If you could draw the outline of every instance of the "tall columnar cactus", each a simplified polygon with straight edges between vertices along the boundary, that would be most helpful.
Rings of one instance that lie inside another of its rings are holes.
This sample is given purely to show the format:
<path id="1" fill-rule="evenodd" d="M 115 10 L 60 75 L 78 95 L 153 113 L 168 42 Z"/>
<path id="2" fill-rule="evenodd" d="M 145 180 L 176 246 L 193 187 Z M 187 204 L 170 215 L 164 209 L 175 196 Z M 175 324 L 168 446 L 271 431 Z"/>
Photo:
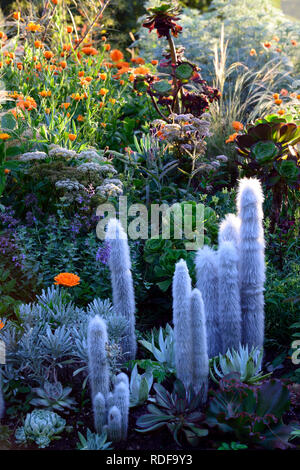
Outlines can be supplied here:
<path id="1" fill-rule="evenodd" d="M 125 441 L 127 437 L 128 425 L 129 403 L 130 395 L 128 383 L 126 384 L 122 381 L 115 386 L 113 395 L 114 397 L 113 401 L 115 406 L 117 407 L 120 412 L 121 418 L 121 439 Z"/>
<path id="2" fill-rule="evenodd" d="M 186 263 L 184 260 L 180 260 L 176 265 L 173 280 L 172 290 L 173 292 L 173 318 L 174 328 L 175 350 L 175 360 L 177 376 L 183 383 L 188 388 L 192 382 L 193 378 L 191 362 L 192 364 L 192 352 L 190 312 L 191 281 Z"/>
<path id="3" fill-rule="evenodd" d="M 241 220 L 240 237 L 240 268 L 241 290 L 242 326 L 242 340 L 244 344 L 248 344 L 249 348 L 253 347 L 262 347 L 264 338 L 264 299 L 263 295 L 265 278 L 264 245 L 263 218 L 263 211 L 262 207 L 263 199 L 263 194 L 260 182 L 254 178 L 245 178 L 240 181 L 237 200 L 238 214 Z"/>
<path id="4" fill-rule="evenodd" d="M 241 310 L 239 285 L 238 254 L 234 242 L 230 241 L 224 241 L 220 243 L 218 255 L 219 255 L 219 317 L 222 347 L 222 353 L 225 354 L 229 348 L 233 348 L 237 350 L 241 341 Z"/>
<path id="5" fill-rule="evenodd" d="M 222 242 L 227 241 L 233 242 L 237 250 L 239 246 L 240 228 L 240 221 L 239 217 L 234 214 L 227 214 L 221 223 L 219 229 L 218 239 L 219 245 L 220 246 Z"/>
<path id="6" fill-rule="evenodd" d="M 106 239 L 109 243 L 110 247 L 109 265 L 111 274 L 113 297 L 113 301 L 115 312 L 125 317 L 128 321 L 128 327 L 122 343 L 122 350 L 125 355 L 127 360 L 135 359 L 136 353 L 135 318 L 135 305 L 133 281 L 131 271 L 130 255 L 127 236 L 120 223 L 117 219 L 111 219 L 108 224 Z"/>
<path id="7" fill-rule="evenodd" d="M 89 374 L 93 402 L 95 396 L 100 392 L 105 397 L 109 394 L 109 368 L 107 359 L 106 346 L 108 342 L 107 328 L 104 320 L 99 316 L 97 315 L 89 321 L 87 341 Z"/>
<path id="8" fill-rule="evenodd" d="M 192 361 L 193 377 L 192 384 L 196 393 L 201 393 L 202 403 L 205 403 L 207 399 L 208 384 L 209 366 L 209 360 L 207 350 L 207 342 L 206 323 L 202 295 L 198 289 L 193 289 L 191 296 L 191 301 L 190 305 L 192 333 L 191 342 L 192 340 Z"/>
<path id="9" fill-rule="evenodd" d="M 205 245 L 202 249 L 198 250 L 195 261 L 196 263 L 197 287 L 201 292 L 203 300 L 206 319 L 207 341 L 209 359 L 219 354 L 222 348 L 221 343 L 221 339 L 219 327 L 218 308 L 218 259 L 217 252 L 206 246 Z"/>
<path id="10" fill-rule="evenodd" d="M 116 406 L 112 406 L 109 410 L 108 415 L 108 423 L 107 427 L 108 433 L 108 439 L 112 441 L 113 442 L 118 442 L 122 440 L 122 421 L 121 414 L 119 410 Z"/>

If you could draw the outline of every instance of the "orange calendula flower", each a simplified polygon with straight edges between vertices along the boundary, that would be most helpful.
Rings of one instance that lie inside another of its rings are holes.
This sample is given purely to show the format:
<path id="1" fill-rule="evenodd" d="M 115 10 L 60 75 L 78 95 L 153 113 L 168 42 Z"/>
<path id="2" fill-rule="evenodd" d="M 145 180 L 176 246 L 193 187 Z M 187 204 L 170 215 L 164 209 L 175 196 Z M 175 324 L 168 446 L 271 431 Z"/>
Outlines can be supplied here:
<path id="1" fill-rule="evenodd" d="M 49 90 L 50 91 L 45 90 L 41 90 L 43 91 L 39 92 L 39 95 L 42 97 L 51 97 L 52 92 Z"/>
<path id="2" fill-rule="evenodd" d="M 9 134 L 5 133 L 0 133 L 0 140 L 4 140 L 2 141 L 8 140 L 11 136 Z"/>
<path id="3" fill-rule="evenodd" d="M 77 120 L 77 121 L 82 122 L 84 122 L 84 117 L 82 115 L 78 115 Z"/>
<path id="4" fill-rule="evenodd" d="M 46 114 L 50 114 L 51 110 L 50 108 L 45 108 L 45 112 Z"/>
<path id="5" fill-rule="evenodd" d="M 111 103 L 114 105 L 116 103 L 116 99 L 112 98 L 110 98 L 109 101 Z"/>
<path id="6" fill-rule="evenodd" d="M 276 99 L 275 102 L 276 105 L 281 105 L 282 103 L 282 99 Z"/>
<path id="7" fill-rule="evenodd" d="M 55 282 L 53 283 L 56 285 L 60 285 L 68 287 L 72 287 L 80 284 L 80 277 L 72 273 L 61 273 L 54 277 Z"/>
<path id="8" fill-rule="evenodd" d="M 285 110 L 281 109 L 278 111 L 279 116 L 280 115 L 284 115 L 285 114 Z"/>
<path id="9" fill-rule="evenodd" d="M 109 90 L 105 88 L 101 88 L 99 92 L 99 93 L 101 96 L 105 96 L 108 92 Z"/>
<path id="10" fill-rule="evenodd" d="M 274 100 L 275 100 L 279 99 L 280 95 L 278 93 L 274 93 L 273 96 Z"/>
<path id="11" fill-rule="evenodd" d="M 5 324 L 1 321 L 0 324 L 0 330 L 4 328 Z"/>
<path id="12" fill-rule="evenodd" d="M 268 49 L 270 48 L 272 44 L 270 42 L 266 41 L 264 44 L 264 47 Z"/>
<path id="13" fill-rule="evenodd" d="M 70 34 L 73 32 L 73 27 L 71 26 L 67 26 L 67 33 Z"/>
<path id="14" fill-rule="evenodd" d="M 100 108 L 104 107 L 104 103 L 102 102 L 100 102 L 99 105 Z"/>
<path id="15" fill-rule="evenodd" d="M 82 52 L 86 55 L 90 56 L 94 56 L 98 54 L 97 48 L 96 50 L 94 47 L 90 46 L 86 46 L 82 48 Z"/>
<path id="16" fill-rule="evenodd" d="M 238 121 L 234 121 L 232 122 L 232 126 L 236 131 L 240 131 L 243 130 L 244 127 L 242 123 Z"/>
<path id="17" fill-rule="evenodd" d="M 253 48 L 251 49 L 249 54 L 251 55 L 249 56 L 256 56 L 257 54 L 256 50 Z"/>
<path id="18" fill-rule="evenodd" d="M 23 68 L 23 64 L 19 62 L 17 64 L 17 68 L 20 70 L 24 69 Z"/>
<path id="19" fill-rule="evenodd" d="M 60 61 L 59 64 L 62 69 L 65 69 L 67 66 L 67 62 L 65 61 Z"/>
<path id="20" fill-rule="evenodd" d="M 70 106 L 71 104 L 67 102 L 61 104 L 61 108 L 64 108 L 66 111 Z"/>
<path id="21" fill-rule="evenodd" d="M 279 42 L 280 40 L 281 39 L 277 36 L 274 36 L 273 39 L 274 41 Z"/>
<path id="22" fill-rule="evenodd" d="M 12 171 L 9 169 L 5 168 L 4 171 L 5 174 L 8 174 Z"/>
<path id="23" fill-rule="evenodd" d="M 41 25 L 33 23 L 34 22 L 29 22 L 26 28 L 27 31 L 32 32 L 40 32 L 42 29 Z"/>
<path id="24" fill-rule="evenodd" d="M 83 77 L 85 73 L 84 71 L 79 71 L 78 73 L 78 77 Z"/>
<path id="25" fill-rule="evenodd" d="M 134 74 L 142 75 L 146 75 L 150 73 L 150 72 L 149 68 L 144 66 L 140 66 L 133 70 Z"/>
<path id="26" fill-rule="evenodd" d="M 53 58 L 54 55 L 53 52 L 49 51 L 45 51 L 44 53 L 44 57 L 48 60 L 51 60 L 49 59 Z"/>
<path id="27" fill-rule="evenodd" d="M 36 102 L 33 97 L 28 96 L 25 100 L 24 97 L 19 97 L 16 104 L 20 109 L 25 110 L 25 109 L 29 111 L 30 111 L 37 108 L 37 106 Z"/>
<path id="28" fill-rule="evenodd" d="M 298 44 L 296 40 L 291 40 L 291 44 L 294 46 L 298 46 L 296 45 Z"/>
<path id="29" fill-rule="evenodd" d="M 58 3 L 58 0 L 51 0 L 51 2 L 55 5 L 59 4 Z"/>
<path id="30" fill-rule="evenodd" d="M 124 59 L 124 55 L 123 54 L 120 50 L 116 49 L 111 51 L 110 56 L 111 60 L 116 63 Z"/>
<path id="31" fill-rule="evenodd" d="M 77 136 L 76 134 L 71 134 L 71 132 L 68 136 L 69 140 L 74 141 L 76 140 Z"/>
<path id="32" fill-rule="evenodd" d="M 151 64 L 155 66 L 158 64 L 158 60 L 151 60 Z"/>
<path id="33" fill-rule="evenodd" d="M 104 129 L 107 125 L 105 122 L 102 122 L 101 125 Z"/>
<path id="34" fill-rule="evenodd" d="M 105 73 L 101 73 L 99 76 L 100 79 L 102 80 L 106 80 L 107 76 L 107 74 Z"/>
<path id="35" fill-rule="evenodd" d="M 300 100 L 300 94 L 298 94 L 297 97 L 298 100 Z"/>
<path id="36" fill-rule="evenodd" d="M 110 51 L 111 47 L 111 45 L 109 44 L 105 44 L 104 49 L 106 51 Z"/>
<path id="37" fill-rule="evenodd" d="M 39 49 L 37 48 L 42 48 L 43 46 L 42 42 L 38 40 L 37 40 L 33 42 L 35 43 L 34 44 L 35 48 Z"/>
<path id="38" fill-rule="evenodd" d="M 119 85 L 124 85 L 125 83 L 125 82 L 122 78 L 119 83 L 121 84 Z"/>
<path id="39" fill-rule="evenodd" d="M 225 142 L 227 145 L 227 143 L 231 143 L 235 141 L 235 140 L 238 135 L 238 133 L 233 133 L 235 134 L 231 134 Z"/>
<path id="40" fill-rule="evenodd" d="M 90 82 L 93 80 L 93 77 L 87 76 L 86 78 L 85 76 L 85 81 L 89 83 Z"/>

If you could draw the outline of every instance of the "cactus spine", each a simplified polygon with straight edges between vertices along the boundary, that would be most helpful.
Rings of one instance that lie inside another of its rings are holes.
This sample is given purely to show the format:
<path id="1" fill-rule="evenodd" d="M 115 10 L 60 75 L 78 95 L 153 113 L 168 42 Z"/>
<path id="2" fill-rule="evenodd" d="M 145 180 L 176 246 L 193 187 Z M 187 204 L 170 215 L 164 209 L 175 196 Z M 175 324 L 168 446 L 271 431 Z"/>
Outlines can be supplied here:
<path id="1" fill-rule="evenodd" d="M 187 365 L 192 364 L 192 351 L 191 336 L 192 332 L 190 320 L 190 307 L 191 285 L 191 281 L 186 263 L 184 260 L 180 260 L 176 265 L 173 280 L 172 290 L 173 292 L 173 316 L 175 345 L 175 360 L 177 376 L 188 389 L 192 382 L 192 367 Z"/>
<path id="2" fill-rule="evenodd" d="M 240 227 L 240 219 L 234 214 L 227 214 L 224 220 L 220 223 L 218 238 L 219 248 L 223 241 L 228 241 L 233 243 L 237 251 L 239 247 Z"/>
<path id="3" fill-rule="evenodd" d="M 120 412 L 121 418 L 121 439 L 125 441 L 127 437 L 128 425 L 129 401 L 129 390 L 128 386 L 122 381 L 116 385 L 113 393 L 114 399 L 114 403 Z"/>
<path id="4" fill-rule="evenodd" d="M 241 312 L 240 299 L 239 282 L 238 259 L 238 254 L 233 241 L 222 241 L 219 250 L 219 316 L 222 345 L 222 353 L 225 354 L 229 348 L 233 348 L 237 350 L 241 341 Z"/>
<path id="5" fill-rule="evenodd" d="M 193 379 L 192 384 L 196 393 L 201 393 L 201 400 L 203 404 L 207 401 L 209 365 L 209 361 L 207 351 L 206 326 L 204 307 L 202 296 L 198 289 L 193 289 L 191 296 L 191 307 L 190 305 L 191 313 L 192 337 L 192 348 L 193 346 L 192 359 Z"/>
<path id="6" fill-rule="evenodd" d="M 135 320 L 135 305 L 133 281 L 131 271 L 131 266 L 129 249 L 127 236 L 120 223 L 117 219 L 111 219 L 108 224 L 106 239 L 109 243 L 110 247 L 109 265 L 111 274 L 113 297 L 113 301 L 115 312 L 125 317 L 128 321 L 128 328 L 125 336 L 122 341 L 122 348 L 127 360 L 135 359 L 136 353 Z"/>
<path id="7" fill-rule="evenodd" d="M 108 338 L 106 325 L 103 319 L 97 315 L 90 320 L 88 328 L 88 341 L 87 339 L 88 349 L 89 373 L 93 400 L 97 393 L 101 392 L 104 397 L 106 397 L 109 391 L 109 368 L 107 359 L 106 346 L 108 342 Z"/>
<path id="8" fill-rule="evenodd" d="M 209 358 L 213 357 L 219 354 L 222 348 L 219 328 L 218 305 L 218 260 L 217 253 L 209 247 L 205 246 L 202 249 L 198 250 L 196 257 L 197 288 L 198 288 L 202 295 L 206 319 L 207 339 L 208 352 Z"/>
<path id="9" fill-rule="evenodd" d="M 241 220 L 240 237 L 240 263 L 241 295 L 242 321 L 242 340 L 245 345 L 248 344 L 248 348 L 257 347 L 262 347 L 264 338 L 264 299 L 263 295 L 265 278 L 264 245 L 263 220 L 263 212 L 262 208 L 263 198 L 263 194 L 260 182 L 254 178 L 247 179 L 245 178 L 240 181 L 237 200 L 238 213 Z"/>
<path id="10" fill-rule="evenodd" d="M 106 404 L 105 399 L 102 393 L 100 392 L 99 392 L 94 396 L 93 401 L 93 405 L 94 425 L 97 433 L 100 435 L 106 423 Z"/>

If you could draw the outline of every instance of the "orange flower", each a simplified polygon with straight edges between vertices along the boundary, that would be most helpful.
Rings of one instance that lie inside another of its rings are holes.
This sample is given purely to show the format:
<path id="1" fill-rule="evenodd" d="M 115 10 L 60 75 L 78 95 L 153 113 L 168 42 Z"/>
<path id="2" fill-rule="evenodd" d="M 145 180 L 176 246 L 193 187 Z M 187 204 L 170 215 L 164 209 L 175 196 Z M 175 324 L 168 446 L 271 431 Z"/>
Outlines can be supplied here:
<path id="1" fill-rule="evenodd" d="M 129 77 L 129 81 L 132 82 L 134 82 L 135 78 L 133 74 L 132 73 Z"/>
<path id="2" fill-rule="evenodd" d="M 232 124 L 232 128 L 233 126 L 234 130 L 239 131 L 243 130 L 244 127 L 242 123 L 238 121 L 233 121 Z"/>
<path id="3" fill-rule="evenodd" d="M 41 25 L 33 23 L 34 22 L 29 22 L 26 28 L 27 31 L 32 32 L 40 32 L 42 29 Z"/>
<path id="4" fill-rule="evenodd" d="M 101 125 L 104 129 L 107 125 L 105 122 L 102 122 Z"/>
<path id="5" fill-rule="evenodd" d="M 28 109 L 26 110 L 30 111 L 34 109 L 37 108 L 37 105 L 35 101 L 32 97 L 29 96 L 24 99 L 25 98 L 20 96 L 18 99 L 16 104 L 17 106 L 18 107 L 23 110 Z"/>
<path id="6" fill-rule="evenodd" d="M 84 117 L 82 115 L 78 115 L 77 120 L 77 121 L 82 122 L 84 122 Z"/>
<path id="7" fill-rule="evenodd" d="M 67 102 L 61 104 L 61 108 L 64 108 L 66 111 L 70 106 L 71 104 Z"/>
<path id="8" fill-rule="evenodd" d="M 72 142 L 76 140 L 77 136 L 76 134 L 71 134 L 71 132 L 68 136 L 68 137 Z"/>
<path id="9" fill-rule="evenodd" d="M 271 43 L 267 41 L 264 43 L 264 47 L 269 49 L 271 47 Z"/>
<path id="10" fill-rule="evenodd" d="M 50 108 L 45 108 L 45 112 L 46 114 L 50 114 L 51 110 Z"/>
<path id="11" fill-rule="evenodd" d="M 287 90 L 283 88 L 282 90 L 281 88 L 280 94 L 283 96 L 287 96 L 288 94 L 288 90 Z"/>
<path id="12" fill-rule="evenodd" d="M 273 39 L 274 41 L 279 42 L 280 40 L 281 39 L 277 36 L 274 36 Z"/>
<path id="13" fill-rule="evenodd" d="M 0 31 L 0 39 L 4 39 L 5 40 L 7 38 L 4 32 Z"/>
<path id="14" fill-rule="evenodd" d="M 282 49 L 280 48 L 276 48 L 276 52 L 281 53 L 282 51 Z"/>
<path id="15" fill-rule="evenodd" d="M 102 102 L 100 102 L 99 105 L 100 108 L 104 107 L 104 103 Z"/>
<path id="16" fill-rule="evenodd" d="M 236 138 L 238 135 L 238 133 L 233 133 L 235 134 L 231 134 L 225 142 L 226 144 L 229 143 L 234 142 Z"/>
<path id="17" fill-rule="evenodd" d="M 103 37 L 102 35 L 101 40 L 105 42 L 107 39 L 104 35 Z"/>
<path id="18" fill-rule="evenodd" d="M 291 98 L 296 98 L 297 96 L 298 95 L 294 92 L 290 93 L 290 95 Z"/>
<path id="19" fill-rule="evenodd" d="M 23 67 L 22 63 L 18 62 L 17 64 L 17 68 L 20 70 L 24 69 L 23 68 Z"/>
<path id="20" fill-rule="evenodd" d="M 35 48 L 39 49 L 37 48 L 42 48 L 43 46 L 42 42 L 38 40 L 37 40 L 33 42 L 35 43 L 34 44 Z"/>
<path id="21" fill-rule="evenodd" d="M 249 54 L 251 55 L 249 56 L 256 56 L 257 54 L 256 50 L 253 48 L 251 49 Z"/>
<path id="22" fill-rule="evenodd" d="M 5 324 L 1 321 L 0 324 L 0 330 L 4 328 Z"/>
<path id="23" fill-rule="evenodd" d="M 124 55 L 123 54 L 120 50 L 116 49 L 111 51 L 110 56 L 111 60 L 116 63 L 124 59 Z"/>
<path id="24" fill-rule="evenodd" d="M 101 73 L 99 76 L 100 79 L 102 80 L 106 80 L 107 76 L 107 74 L 105 73 Z"/>
<path id="25" fill-rule="evenodd" d="M 297 46 L 297 41 L 295 40 L 291 40 L 291 44 L 294 46 Z"/>
<path id="26" fill-rule="evenodd" d="M 5 133 L 0 133 L 0 140 L 4 140 L 2 141 L 8 140 L 11 136 L 9 134 Z"/>
<path id="27" fill-rule="evenodd" d="M 99 93 L 101 96 L 105 96 L 108 92 L 109 90 L 105 88 L 101 88 L 99 92 Z"/>
<path id="28" fill-rule="evenodd" d="M 73 32 L 73 27 L 71 26 L 67 26 L 67 33 L 70 34 Z"/>
<path id="29" fill-rule="evenodd" d="M 14 11 L 13 16 L 14 19 L 19 21 L 20 19 L 21 21 L 21 12 L 15 12 Z"/>
<path id="30" fill-rule="evenodd" d="M 145 60 L 143 58 L 139 57 L 135 59 L 134 58 L 135 63 L 140 64 L 138 65 L 143 65 L 145 64 Z"/>
<path id="31" fill-rule="evenodd" d="M 98 51 L 93 47 L 89 46 L 85 46 L 82 48 L 82 52 L 86 55 L 91 56 L 97 55 L 98 53 Z"/>
<path id="32" fill-rule="evenodd" d="M 111 47 L 111 45 L 109 44 L 105 44 L 104 49 L 106 51 L 110 51 Z"/>
<path id="33" fill-rule="evenodd" d="M 60 285 L 70 287 L 74 286 L 79 285 L 80 281 L 80 277 L 72 273 L 60 273 L 60 274 L 54 277 L 54 280 L 57 281 L 53 283 L 56 285 Z"/>
<path id="34" fill-rule="evenodd" d="M 280 115 L 284 115 L 285 114 L 285 110 L 281 109 L 278 111 L 279 116 Z"/>
<path id="35" fill-rule="evenodd" d="M 86 78 L 85 76 L 85 81 L 89 83 L 93 80 L 93 78 L 89 76 L 87 76 Z"/>
<path id="36" fill-rule="evenodd" d="M 273 96 L 274 100 L 280 99 L 279 98 L 280 95 L 278 93 L 274 93 Z"/>
<path id="37" fill-rule="evenodd" d="M 116 102 L 116 99 L 112 98 L 110 98 L 109 101 L 110 102 L 113 104 L 117 103 Z"/>
<path id="38" fill-rule="evenodd" d="M 125 81 L 124 80 L 120 80 L 120 85 L 124 85 L 125 83 Z"/>
<path id="39" fill-rule="evenodd" d="M 141 66 L 135 69 L 134 70 L 134 74 L 145 75 L 149 74 L 150 72 L 149 68 L 144 66 Z"/>
<path id="40" fill-rule="evenodd" d="M 49 51 L 45 51 L 44 53 L 44 57 L 48 60 L 49 60 L 54 56 L 53 52 Z"/>
<path id="41" fill-rule="evenodd" d="M 57 5 L 58 4 L 58 0 L 51 0 L 54 5 Z"/>
<path id="42" fill-rule="evenodd" d="M 63 44 L 63 51 L 70 51 L 71 49 L 71 45 L 69 44 Z"/>
<path id="43" fill-rule="evenodd" d="M 81 95 L 78 93 L 73 93 L 71 96 L 71 98 L 75 100 L 75 101 L 79 101 L 83 99 L 83 95 Z"/>
<path id="44" fill-rule="evenodd" d="M 276 105 L 281 105 L 282 103 L 282 99 L 276 99 L 275 102 Z"/>
<path id="45" fill-rule="evenodd" d="M 78 77 L 83 77 L 85 73 L 84 71 L 79 71 L 78 73 Z"/>
<path id="46" fill-rule="evenodd" d="M 297 97 L 298 100 L 300 100 L 300 94 L 298 94 Z"/>
<path id="47" fill-rule="evenodd" d="M 8 174 L 12 171 L 11 170 L 6 168 L 5 170 L 4 168 L 4 173 L 7 174 Z"/>
<path id="48" fill-rule="evenodd" d="M 67 67 L 67 62 L 65 61 L 60 61 L 59 64 L 63 70 L 64 69 Z"/>
<path id="49" fill-rule="evenodd" d="M 158 64 L 158 60 L 151 60 L 151 64 L 155 66 Z"/>
<path id="50" fill-rule="evenodd" d="M 39 91 L 39 95 L 44 98 L 46 97 L 50 97 L 51 95 L 51 91 L 42 90 L 40 93 Z"/>

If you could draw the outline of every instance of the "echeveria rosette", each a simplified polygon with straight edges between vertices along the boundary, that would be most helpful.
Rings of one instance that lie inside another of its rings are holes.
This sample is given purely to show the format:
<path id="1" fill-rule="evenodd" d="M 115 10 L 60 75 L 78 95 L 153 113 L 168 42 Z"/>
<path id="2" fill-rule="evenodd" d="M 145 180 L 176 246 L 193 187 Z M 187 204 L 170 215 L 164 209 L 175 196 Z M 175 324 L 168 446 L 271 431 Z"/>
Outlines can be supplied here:
<path id="1" fill-rule="evenodd" d="M 294 188 L 298 186 L 300 182 L 300 174 L 299 159 L 294 147 L 300 140 L 300 127 L 298 123 L 292 122 L 289 116 L 285 117 L 279 117 L 276 115 L 270 115 L 263 119 L 257 120 L 254 124 L 250 124 L 246 129 L 246 133 L 238 135 L 235 140 L 237 153 L 247 161 L 242 160 L 238 163 L 245 169 L 245 174 L 249 176 L 256 174 L 270 187 L 282 183 Z"/>

